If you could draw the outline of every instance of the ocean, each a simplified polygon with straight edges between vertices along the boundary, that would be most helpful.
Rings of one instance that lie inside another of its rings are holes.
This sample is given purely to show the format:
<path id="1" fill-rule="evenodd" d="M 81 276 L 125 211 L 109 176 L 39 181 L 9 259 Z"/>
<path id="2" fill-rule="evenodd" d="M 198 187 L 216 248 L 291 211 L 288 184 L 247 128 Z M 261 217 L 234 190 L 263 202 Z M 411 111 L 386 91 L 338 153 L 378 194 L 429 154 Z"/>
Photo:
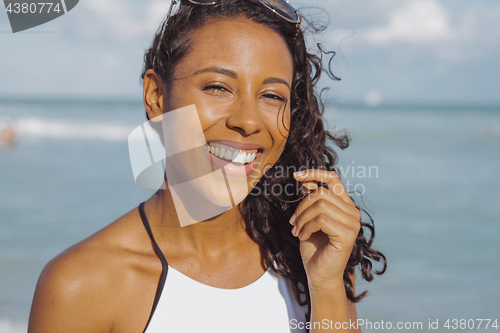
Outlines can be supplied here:
<path id="1" fill-rule="evenodd" d="M 389 322 L 394 330 L 399 322 L 407 332 L 432 332 L 453 330 L 453 319 L 457 319 L 457 330 L 464 332 L 491 332 L 494 328 L 484 329 L 485 321 L 478 330 L 478 319 L 500 320 L 500 175 L 500 107 L 468 106 L 430 106 L 400 105 L 369 107 L 358 105 L 336 105 L 327 107 L 325 118 L 330 129 L 347 129 L 352 139 L 349 149 L 339 152 L 339 174 L 357 202 L 362 202 L 375 220 L 376 235 L 373 247 L 385 254 L 388 261 L 387 272 L 370 283 L 358 281 L 357 291 L 368 290 L 368 296 L 357 305 L 358 317 L 364 320 L 363 332 L 387 331 Z M 0 150 L 0 333 L 25 332 L 36 281 L 44 265 L 61 251 L 94 233 L 151 196 L 155 191 L 141 189 L 134 182 L 128 154 L 127 137 L 133 129 L 146 121 L 143 106 L 137 103 L 114 101 L 5 101 L 0 101 L 0 129 L 11 123 L 16 128 L 18 136 L 12 148 Z M 438 320 L 438 330 L 428 327 Z M 459 320 L 467 321 L 464 329 Z M 450 330 L 444 326 L 449 319 Z"/>

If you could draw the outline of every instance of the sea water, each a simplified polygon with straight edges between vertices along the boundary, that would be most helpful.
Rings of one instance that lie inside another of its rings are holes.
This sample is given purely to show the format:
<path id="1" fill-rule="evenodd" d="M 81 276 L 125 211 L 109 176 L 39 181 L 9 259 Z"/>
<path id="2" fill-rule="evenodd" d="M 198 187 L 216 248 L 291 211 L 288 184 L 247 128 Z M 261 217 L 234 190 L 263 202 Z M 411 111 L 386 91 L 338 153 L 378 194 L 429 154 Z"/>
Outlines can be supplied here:
<path id="1" fill-rule="evenodd" d="M 331 130 L 346 128 L 352 138 L 350 147 L 343 151 L 337 149 L 339 157 L 338 170 L 344 183 L 358 203 L 362 203 L 375 220 L 376 235 L 373 247 L 386 255 L 388 262 L 387 272 L 370 283 L 357 280 L 357 291 L 368 290 L 368 296 L 358 304 L 358 317 L 375 323 L 422 322 L 422 328 L 408 331 L 429 332 L 428 322 L 439 320 L 440 332 L 446 319 L 500 319 L 500 193 L 500 108 L 438 106 L 406 106 L 368 108 L 363 106 L 329 106 L 324 115 Z M 46 263 L 60 252 L 97 231 L 150 197 L 154 191 L 142 189 L 135 185 L 128 156 L 127 137 L 130 132 L 145 121 L 144 108 L 138 103 L 114 102 L 50 101 L 38 102 L 2 101 L 0 105 L 0 129 L 11 123 L 16 129 L 18 136 L 12 148 L 0 150 L 0 333 L 14 333 L 26 331 L 31 301 L 38 276 Z M 385 331 L 380 329 L 362 327 L 364 332 Z M 484 331 L 464 329 L 460 332 Z"/>

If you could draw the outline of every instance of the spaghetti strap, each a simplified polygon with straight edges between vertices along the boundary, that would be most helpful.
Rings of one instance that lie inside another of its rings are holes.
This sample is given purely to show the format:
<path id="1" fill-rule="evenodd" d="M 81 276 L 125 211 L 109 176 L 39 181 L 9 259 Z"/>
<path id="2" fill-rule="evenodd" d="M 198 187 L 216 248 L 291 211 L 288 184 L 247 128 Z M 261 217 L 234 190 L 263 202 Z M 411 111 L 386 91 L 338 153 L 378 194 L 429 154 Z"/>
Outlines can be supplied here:
<path id="1" fill-rule="evenodd" d="M 305 323 L 307 307 L 303 307 L 298 304 L 291 289 L 285 278 L 273 273 L 270 268 L 257 280 L 250 284 L 241 288 L 231 289 L 218 288 L 201 283 L 168 266 L 165 258 L 154 238 L 153 234 L 145 213 L 144 202 L 137 208 L 155 251 L 162 263 L 162 272 L 151 312 L 143 333 L 186 332 L 228 333 L 235 331 L 235 327 L 239 327 L 238 332 L 245 333 L 261 332 L 263 327 L 267 328 L 265 332 L 282 333 L 305 333 L 305 329 L 291 329 L 290 322 Z M 221 313 L 225 316 L 221 322 Z M 169 274 L 167 279 L 167 269 Z"/>
<path id="2" fill-rule="evenodd" d="M 165 283 L 167 275 L 168 269 L 168 264 L 161 250 L 157 244 L 154 237 L 144 210 L 144 201 L 138 207 L 141 219 L 148 234 L 153 244 L 155 252 L 159 258 L 161 262 L 162 266 L 162 270 L 155 297 L 151 313 L 149 317 L 146 325 L 143 332 L 145 332 L 152 318 L 161 296 Z"/>

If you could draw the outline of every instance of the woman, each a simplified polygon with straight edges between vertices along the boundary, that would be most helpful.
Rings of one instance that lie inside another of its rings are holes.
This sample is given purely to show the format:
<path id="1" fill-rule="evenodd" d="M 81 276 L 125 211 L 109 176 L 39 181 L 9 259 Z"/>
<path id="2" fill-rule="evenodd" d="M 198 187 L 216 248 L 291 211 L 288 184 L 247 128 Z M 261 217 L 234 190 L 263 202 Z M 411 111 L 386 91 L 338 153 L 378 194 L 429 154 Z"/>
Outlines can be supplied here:
<path id="1" fill-rule="evenodd" d="M 349 144 L 346 136 L 335 137 L 324 131 L 318 99 L 313 89 L 321 71 L 321 59 L 307 53 L 298 15 L 283 1 L 256 1 L 240 0 L 198 1 L 184 0 L 174 15 L 167 18 L 146 54 L 143 76 L 143 96 L 148 119 L 156 119 L 172 111 L 195 104 L 207 146 L 229 141 L 242 151 L 252 151 L 247 181 L 250 194 L 239 205 L 205 221 L 181 227 L 170 187 L 160 190 L 147 201 L 87 239 L 73 246 L 49 262 L 42 272 L 35 292 L 28 332 L 193 332 L 197 330 L 220 332 L 360 331 L 345 324 L 357 319 L 355 304 L 365 295 L 354 295 L 354 268 L 360 264 L 363 278 L 372 280 L 371 259 L 386 262 L 382 254 L 370 248 L 372 240 L 366 241 L 360 225 L 369 226 L 373 239 L 373 226 L 360 222 L 361 213 L 346 192 L 334 170 L 337 154 L 325 145 L 327 137 L 343 149 Z M 276 193 L 277 184 L 289 191 Z M 218 157 L 212 150 L 210 159 Z"/>

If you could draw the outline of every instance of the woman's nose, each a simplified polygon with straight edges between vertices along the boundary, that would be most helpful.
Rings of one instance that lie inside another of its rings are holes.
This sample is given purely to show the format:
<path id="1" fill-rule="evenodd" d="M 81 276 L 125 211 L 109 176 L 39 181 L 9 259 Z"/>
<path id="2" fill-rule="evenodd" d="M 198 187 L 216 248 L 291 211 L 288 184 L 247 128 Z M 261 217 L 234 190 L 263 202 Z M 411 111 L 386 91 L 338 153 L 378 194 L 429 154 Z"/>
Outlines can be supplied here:
<path id="1" fill-rule="evenodd" d="M 264 128 L 264 124 L 261 118 L 261 115 L 259 109 L 258 102 L 256 99 L 255 101 L 250 98 L 240 98 L 236 100 L 235 105 L 231 108 L 231 112 L 228 117 L 226 123 L 229 128 L 237 131 L 244 136 L 248 136 L 260 132 Z"/>

